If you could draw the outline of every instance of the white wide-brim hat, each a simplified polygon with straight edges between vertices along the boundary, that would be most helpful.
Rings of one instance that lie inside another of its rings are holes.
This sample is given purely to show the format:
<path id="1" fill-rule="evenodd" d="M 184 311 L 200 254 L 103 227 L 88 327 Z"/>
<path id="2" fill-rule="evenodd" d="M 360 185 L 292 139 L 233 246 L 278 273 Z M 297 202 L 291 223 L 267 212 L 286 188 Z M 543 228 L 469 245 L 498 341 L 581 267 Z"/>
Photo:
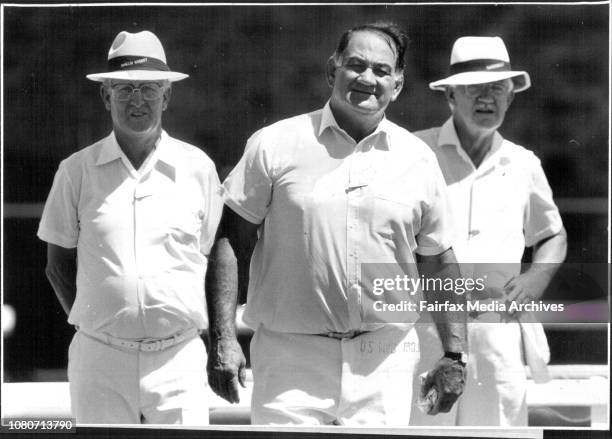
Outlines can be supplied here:
<path id="1" fill-rule="evenodd" d="M 146 81 L 152 81 L 167 80 L 173 82 L 186 78 L 190 75 L 171 71 L 167 64 L 164 49 L 159 39 L 151 31 L 142 31 L 134 34 L 123 30 L 116 36 L 108 53 L 108 72 L 91 74 L 86 75 L 88 79 L 101 82 L 107 79 Z"/>
<path id="2" fill-rule="evenodd" d="M 447 78 L 429 83 L 430 89 L 443 91 L 447 86 L 456 85 L 468 85 L 486 83 L 512 78 L 514 84 L 514 92 L 520 92 L 529 88 L 531 84 L 529 74 L 524 71 L 516 71 L 512 70 L 506 46 L 500 37 L 476 37 L 471 36 L 458 38 L 453 45 L 450 61 L 450 74 Z"/>

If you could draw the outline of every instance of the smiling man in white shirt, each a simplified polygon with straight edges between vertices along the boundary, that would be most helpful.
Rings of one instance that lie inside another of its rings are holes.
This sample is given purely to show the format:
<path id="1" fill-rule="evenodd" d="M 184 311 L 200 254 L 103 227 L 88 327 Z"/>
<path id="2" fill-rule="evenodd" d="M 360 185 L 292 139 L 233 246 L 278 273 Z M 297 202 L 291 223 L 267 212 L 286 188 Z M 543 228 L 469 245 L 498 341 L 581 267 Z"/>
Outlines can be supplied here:
<path id="1" fill-rule="evenodd" d="M 442 126 L 414 133 L 429 145 L 436 155 L 448 187 L 456 235 L 452 243 L 464 277 L 487 279 L 486 294 L 474 294 L 468 299 L 523 304 L 540 299 L 566 253 L 566 234 L 550 188 L 539 160 L 532 152 L 504 138 L 498 131 L 516 94 L 530 88 L 530 77 L 526 72 L 512 70 L 505 43 L 498 37 L 461 37 L 455 43 L 451 53 L 450 76 L 430 84 L 430 88 L 444 92 L 452 115 Z M 529 316 L 503 312 L 473 312 L 468 323 L 468 378 L 464 394 L 452 413 L 434 418 L 413 411 L 412 425 L 452 425 L 527 426 L 526 379 L 522 344 L 525 330 L 535 331 L 543 337 L 540 323 L 526 323 Z M 421 369 L 425 371 L 436 358 L 435 347 L 441 348 L 425 319 L 418 327 L 422 341 L 432 348 L 423 352 Z M 533 264 L 521 274 L 521 260 L 525 247 L 533 247 Z M 548 347 L 544 339 L 542 354 L 545 364 Z"/>
<path id="2" fill-rule="evenodd" d="M 208 423 L 208 406 L 206 398 L 206 352 L 200 333 L 206 326 L 204 281 L 209 253 L 219 221 L 222 205 L 219 180 L 213 163 L 200 149 L 171 137 L 162 128 L 162 116 L 170 101 L 171 83 L 189 76 L 169 69 L 161 42 L 150 32 L 131 33 L 123 31 L 116 36 L 108 55 L 109 72 L 87 75 L 90 80 L 102 82 L 99 93 L 112 118 L 113 130 L 109 136 L 75 153 L 60 163 L 43 213 L 37 236 L 48 243 L 47 275 L 68 318 L 77 331 L 70 345 L 68 368 L 72 413 L 78 423 L 111 424 L 137 424 L 142 423 L 204 425 Z"/>
<path id="3" fill-rule="evenodd" d="M 211 255 L 211 358 L 210 384 L 214 391 L 231 401 L 236 401 L 243 361 L 233 330 L 237 272 L 234 254 L 241 263 L 251 263 L 245 322 L 256 330 L 250 347 L 254 384 L 251 411 L 253 424 L 344 425 L 407 425 L 411 408 L 412 376 L 420 353 L 413 322 L 419 317 L 415 311 L 376 312 L 372 281 L 408 271 L 412 277 L 419 277 L 414 270 L 416 262 L 430 262 L 429 266 L 457 268 L 450 244 L 445 186 L 434 155 L 419 139 L 385 118 L 385 110 L 402 91 L 406 37 L 396 25 L 375 22 L 345 31 L 326 69 L 332 96 L 322 109 L 286 119 L 259 130 L 248 140 L 244 155 L 224 182 L 226 206 L 218 239 Z M 441 312 L 439 331 L 449 358 L 438 359 L 437 370 L 447 371 L 455 367 L 456 386 L 449 402 L 450 406 L 462 391 L 463 367 L 458 360 L 464 347 L 465 315 L 456 312 L 455 319 Z"/>

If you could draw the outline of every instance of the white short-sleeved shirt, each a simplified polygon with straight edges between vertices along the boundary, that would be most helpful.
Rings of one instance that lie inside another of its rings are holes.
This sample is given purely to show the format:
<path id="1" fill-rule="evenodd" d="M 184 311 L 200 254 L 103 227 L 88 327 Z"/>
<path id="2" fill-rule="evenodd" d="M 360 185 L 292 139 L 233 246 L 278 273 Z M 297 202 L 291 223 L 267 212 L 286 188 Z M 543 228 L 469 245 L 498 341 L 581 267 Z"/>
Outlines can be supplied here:
<path id="1" fill-rule="evenodd" d="M 163 132 L 155 148 L 140 170 L 135 170 L 117 143 L 114 133 L 94 144 L 75 153 L 61 162 L 44 209 L 38 232 L 39 239 L 66 248 L 77 248 L 77 296 L 68 319 L 70 323 L 88 329 L 127 339 L 161 338 L 191 327 L 204 328 L 206 324 L 204 281 L 208 255 L 217 229 L 223 204 L 220 184 L 213 162 L 198 148 L 173 138 Z"/>
<path id="2" fill-rule="evenodd" d="M 552 192 L 538 158 L 530 151 L 503 138 L 497 131 L 494 135 L 493 146 L 477 169 L 461 146 L 451 117 L 443 126 L 414 133 L 426 142 L 436 154 L 447 184 L 456 236 L 453 242 L 453 249 L 459 263 L 480 263 L 495 264 L 502 263 L 516 274 L 520 271 L 520 263 L 525 246 L 532 246 L 541 240 L 561 232 L 562 222 L 558 209 L 553 200 Z"/>
<path id="3" fill-rule="evenodd" d="M 425 255 L 439 254 L 449 248 L 447 202 L 444 181 L 434 155 L 426 145 L 406 130 L 384 119 L 373 133 L 357 143 L 337 125 L 328 103 L 323 109 L 281 121 L 256 132 L 248 141 L 244 155 L 224 182 L 226 204 L 249 222 L 261 225 L 259 238 L 252 257 L 245 322 L 254 328 L 261 324 L 274 331 L 301 333 L 343 332 L 355 329 L 365 330 L 380 326 L 380 318 L 371 314 L 371 277 L 378 275 L 368 263 L 384 263 L 390 274 L 400 271 L 399 264 L 410 264 L 409 270 L 414 269 L 415 252 Z M 407 312 L 401 316 L 404 323 L 416 321 L 416 314 Z"/>

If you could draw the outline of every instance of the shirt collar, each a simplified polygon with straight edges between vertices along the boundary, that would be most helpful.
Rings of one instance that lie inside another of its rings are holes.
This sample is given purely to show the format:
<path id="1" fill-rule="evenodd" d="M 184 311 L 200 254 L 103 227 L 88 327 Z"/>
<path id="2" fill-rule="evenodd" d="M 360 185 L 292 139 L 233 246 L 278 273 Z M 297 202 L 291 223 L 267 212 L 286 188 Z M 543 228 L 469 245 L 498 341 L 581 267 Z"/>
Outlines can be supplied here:
<path id="1" fill-rule="evenodd" d="M 114 132 L 110 132 L 112 133 L 106 138 L 104 142 L 95 165 L 103 165 L 115 160 L 120 159 L 124 154 L 117 142 L 116 137 Z M 173 167 L 175 167 L 176 159 L 171 150 L 169 143 L 170 143 L 168 134 L 163 129 L 161 135 L 156 145 L 156 150 L 157 160 L 160 160 Z"/>
<path id="2" fill-rule="evenodd" d="M 318 132 L 319 138 L 327 128 L 334 129 L 345 134 L 345 131 L 340 127 L 335 119 L 330 106 L 330 101 L 327 101 L 322 111 L 321 121 Z M 390 123 L 384 115 L 383 118 L 374 131 L 366 138 L 369 138 L 378 135 L 381 143 L 377 142 L 376 147 L 382 147 L 385 149 L 389 149 L 390 143 Z"/>
<path id="3" fill-rule="evenodd" d="M 447 146 L 454 146 L 464 158 L 471 162 L 471 161 L 461 146 L 453 121 L 451 116 L 442 126 L 438 138 L 437 145 L 438 147 Z M 491 148 L 484 158 L 483 163 L 500 149 L 504 139 L 498 131 L 495 131 Z"/>
<path id="4" fill-rule="evenodd" d="M 116 139 L 114 132 L 111 133 L 103 142 L 99 155 L 97 159 L 96 164 L 98 166 L 106 164 L 110 162 L 121 158 L 121 150 Z"/>
<path id="5" fill-rule="evenodd" d="M 156 146 L 158 156 L 156 157 L 160 160 L 176 169 L 176 152 L 172 150 L 171 145 L 171 139 L 163 129 L 160 138 Z"/>

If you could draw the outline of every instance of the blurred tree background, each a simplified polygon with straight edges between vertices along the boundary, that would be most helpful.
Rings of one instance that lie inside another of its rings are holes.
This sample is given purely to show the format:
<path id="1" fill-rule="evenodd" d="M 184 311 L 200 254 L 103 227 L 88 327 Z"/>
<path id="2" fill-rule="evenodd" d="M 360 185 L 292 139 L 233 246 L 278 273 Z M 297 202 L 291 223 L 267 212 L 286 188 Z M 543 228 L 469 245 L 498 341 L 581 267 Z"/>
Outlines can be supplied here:
<path id="1" fill-rule="evenodd" d="M 265 125 L 287 117 L 322 107 L 330 94 L 324 78 L 324 66 L 343 30 L 365 21 L 392 20 L 404 26 L 411 38 L 405 88 L 386 116 L 411 131 L 441 124 L 449 115 L 442 93 L 429 90 L 428 83 L 446 76 L 453 40 L 464 35 L 502 36 L 508 48 L 514 69 L 529 71 L 533 87 L 517 96 L 501 130 L 504 136 L 533 150 L 541 158 L 556 198 L 608 198 L 609 110 L 609 4 L 541 5 L 469 5 L 241 6 L 173 6 L 5 7 L 3 27 L 4 99 L 3 164 L 5 223 L 3 264 L 5 301 L 18 308 L 18 326 L 5 351 L 5 366 L 17 379 L 24 370 L 65 364 L 66 341 L 71 332 L 44 276 L 44 245 L 36 239 L 37 216 L 6 217 L 7 204 L 44 203 L 60 160 L 108 134 L 112 124 L 98 96 L 98 84 L 85 79 L 85 74 L 106 71 L 106 54 L 117 32 L 151 30 L 162 40 L 171 69 L 190 74 L 189 78 L 174 85 L 172 100 L 163 125 L 170 134 L 200 147 L 214 160 L 222 177 L 238 160 L 249 134 Z M 570 236 L 570 262 L 607 262 L 607 217 L 569 210 L 563 217 Z"/>

